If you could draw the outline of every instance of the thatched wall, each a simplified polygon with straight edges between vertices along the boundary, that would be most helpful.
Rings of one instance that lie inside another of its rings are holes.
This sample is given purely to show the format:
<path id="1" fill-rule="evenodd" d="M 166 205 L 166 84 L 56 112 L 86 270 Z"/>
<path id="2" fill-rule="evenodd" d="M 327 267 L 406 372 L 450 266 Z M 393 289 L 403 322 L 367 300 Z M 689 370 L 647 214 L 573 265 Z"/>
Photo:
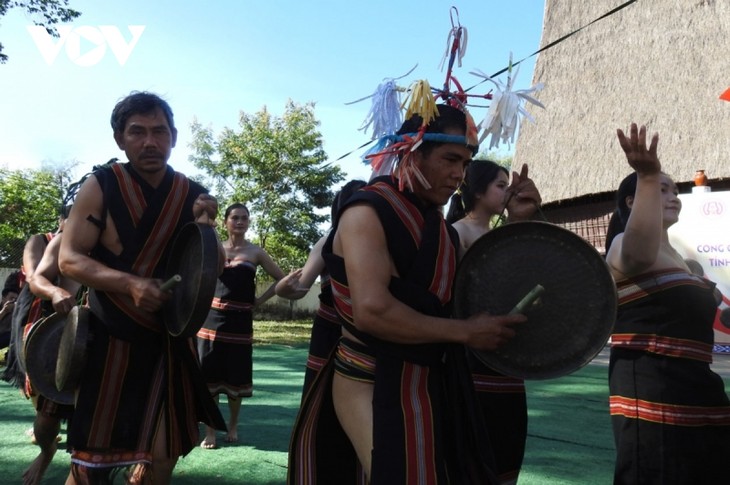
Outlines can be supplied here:
<path id="1" fill-rule="evenodd" d="M 717 98 L 730 84 L 730 0 L 640 0 L 618 13 L 591 26 L 538 56 L 533 82 L 544 82 L 547 87 L 536 96 L 546 105 L 546 109 L 529 107 L 538 124 L 522 123 L 513 164 L 527 163 L 546 203 L 614 190 L 623 176 L 630 172 L 615 135 L 616 127 L 627 127 L 631 121 L 647 124 L 652 132 L 660 132 L 659 152 L 664 171 L 679 182 L 691 180 L 696 169 L 705 169 L 710 178 L 730 177 L 730 104 Z M 625 0 L 546 0 L 542 45 L 587 23 L 620 4 Z"/>

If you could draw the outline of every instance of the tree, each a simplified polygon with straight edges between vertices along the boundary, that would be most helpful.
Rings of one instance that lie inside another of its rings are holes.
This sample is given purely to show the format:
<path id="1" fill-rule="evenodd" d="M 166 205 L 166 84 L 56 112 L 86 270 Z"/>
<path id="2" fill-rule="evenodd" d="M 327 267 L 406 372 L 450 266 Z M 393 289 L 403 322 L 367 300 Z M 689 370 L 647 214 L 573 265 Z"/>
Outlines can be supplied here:
<path id="1" fill-rule="evenodd" d="M 289 100 L 282 118 L 271 115 L 264 106 L 255 116 L 240 112 L 238 131 L 226 127 L 216 139 L 211 128 L 204 128 L 197 120 L 192 123 L 191 162 L 211 178 L 221 209 L 233 202 L 245 202 L 252 215 L 252 231 L 256 236 L 256 242 L 269 253 L 282 268 L 302 266 L 305 261 L 310 247 L 321 235 L 319 227 L 329 219 L 329 210 L 323 213 L 322 209 L 329 209 L 334 196 L 331 186 L 345 178 L 339 166 L 327 163 L 312 103 L 300 105 Z"/>
<path id="2" fill-rule="evenodd" d="M 25 242 L 32 235 L 53 230 L 57 225 L 64 192 L 69 180 L 69 168 L 49 168 L 21 170 L 11 170 L 0 167 L 0 267 L 18 268 L 22 263 L 22 253 Z"/>
<path id="3" fill-rule="evenodd" d="M 16 7 L 23 8 L 33 19 L 33 24 L 44 27 L 49 34 L 55 37 L 59 35 L 56 29 L 55 24 L 68 22 L 81 15 L 81 13 L 70 8 L 66 8 L 68 4 L 68 0 L 0 0 L 0 17 L 4 16 L 9 9 Z M 3 54 L 3 46 L 0 42 L 0 63 L 6 63 L 8 59 L 7 55 Z"/>
<path id="4" fill-rule="evenodd" d="M 490 151 L 485 152 L 481 151 L 476 155 L 475 159 L 480 160 L 490 160 L 505 168 L 509 170 L 512 164 L 513 160 L 513 154 L 507 154 L 498 152 Z"/>

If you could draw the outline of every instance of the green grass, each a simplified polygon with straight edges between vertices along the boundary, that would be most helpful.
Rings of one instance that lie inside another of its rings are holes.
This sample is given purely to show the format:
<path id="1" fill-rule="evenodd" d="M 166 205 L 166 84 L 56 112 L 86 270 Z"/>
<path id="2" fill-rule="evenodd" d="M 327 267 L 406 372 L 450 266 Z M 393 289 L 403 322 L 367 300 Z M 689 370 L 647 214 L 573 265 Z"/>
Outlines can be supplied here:
<path id="1" fill-rule="evenodd" d="M 290 432 L 298 409 L 312 319 L 283 321 L 263 320 L 254 322 L 254 396 L 243 403 L 239 428 L 240 444 L 222 443 L 223 434 L 218 435 L 219 449 L 203 450 L 197 447 L 178 462 L 172 483 L 179 485 L 210 483 L 284 484 L 286 479 L 287 453 Z M 606 368 L 601 366 L 589 366 L 574 374 L 560 379 L 528 382 L 529 425 L 526 454 L 519 485 L 611 483 L 614 454 L 607 405 Z M 24 433 L 32 423 L 33 413 L 31 405 L 5 383 L 0 382 L 0 419 L 3 423 L 3 432 L 0 436 L 0 476 L 13 478 L 10 482 L 19 483 L 22 472 L 38 451 Z M 70 460 L 62 445 L 43 482 L 47 484 L 62 483 L 68 471 Z M 221 409 L 226 420 L 228 416 L 226 400 L 221 398 Z"/>
<path id="2" fill-rule="evenodd" d="M 258 321 L 254 321 L 254 343 L 275 344 L 290 346 L 303 345 L 308 344 L 311 332 L 312 324 L 312 319 L 307 320 L 294 320 L 276 321 L 270 320 Z"/>
<path id="3" fill-rule="evenodd" d="M 196 485 L 201 483 L 267 485 L 285 483 L 287 470 L 287 452 L 290 434 L 299 406 L 311 324 L 309 320 L 279 321 L 259 321 L 254 323 L 254 396 L 244 401 L 238 431 L 241 442 L 234 444 L 222 443 L 223 434 L 218 434 L 219 448 L 215 450 L 194 449 L 178 463 L 173 478 L 174 485 Z M 527 382 L 529 422 L 526 452 L 519 485 L 565 484 L 570 485 L 607 485 L 611 483 L 615 454 L 608 410 L 607 368 L 603 365 L 591 364 L 570 375 L 552 380 Z M 31 404 L 5 382 L 0 381 L 0 420 L 3 424 L 0 436 L 0 483 L 20 483 L 22 473 L 38 452 L 38 448 L 31 444 L 25 432 L 31 425 L 34 414 Z M 69 455 L 63 451 L 63 442 L 47 473 L 44 484 L 63 483 L 70 466 Z M 228 416 L 226 400 L 221 398 L 221 409 L 226 420 Z"/>
<path id="4" fill-rule="evenodd" d="M 307 347 L 290 339 L 294 346 L 254 344 L 254 395 L 243 402 L 238 430 L 240 442 L 233 444 L 223 443 L 224 434 L 218 433 L 219 449 L 207 450 L 196 447 L 185 457 L 179 461 L 174 473 L 172 483 L 176 485 L 195 485 L 212 483 L 224 485 L 242 484 L 264 485 L 285 483 L 289 437 L 300 402 L 303 376 L 307 355 Z M 2 425 L 0 436 L 0 483 L 21 483 L 22 473 L 38 453 L 38 447 L 32 444 L 26 432 L 32 425 L 34 413 L 31 403 L 20 395 L 19 391 L 0 380 L 0 421 Z M 63 484 L 70 466 L 70 455 L 64 451 L 63 441 L 46 474 L 43 484 Z M 221 398 L 221 411 L 227 421 L 228 411 L 225 398 Z M 204 432 L 201 425 L 201 440 Z"/>
<path id="5" fill-rule="evenodd" d="M 201 483 L 267 485 L 285 483 L 287 470 L 287 452 L 290 434 L 299 406 L 307 348 L 300 338 L 288 337 L 288 345 L 254 344 L 254 396 L 244 401 L 238 431 L 241 442 L 234 444 L 222 443 L 223 433 L 218 434 L 219 449 L 212 450 L 194 449 L 178 463 L 173 478 L 174 485 L 196 485 Z M 526 454 L 519 485 L 565 484 L 582 485 L 589 483 L 598 485 L 611 483 L 614 454 L 607 405 L 606 367 L 590 365 L 574 374 L 559 379 L 528 382 L 529 427 Z M 19 483 L 22 472 L 37 454 L 38 448 L 31 444 L 25 433 L 33 421 L 33 407 L 5 382 L 0 382 L 0 420 L 3 424 L 0 442 L 0 483 Z M 63 483 L 70 466 L 69 455 L 63 451 L 63 442 L 48 471 L 44 484 Z M 287 334 L 289 324 L 274 325 L 273 334 Z M 225 398 L 221 398 L 221 409 L 226 419 L 228 413 Z"/>

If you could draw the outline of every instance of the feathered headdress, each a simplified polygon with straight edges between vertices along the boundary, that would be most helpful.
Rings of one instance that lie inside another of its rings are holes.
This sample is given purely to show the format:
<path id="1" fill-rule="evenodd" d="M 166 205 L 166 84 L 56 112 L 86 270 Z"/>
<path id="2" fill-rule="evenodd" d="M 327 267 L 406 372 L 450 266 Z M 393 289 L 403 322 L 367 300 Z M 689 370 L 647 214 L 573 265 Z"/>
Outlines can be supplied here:
<path id="1" fill-rule="evenodd" d="M 392 175 L 398 178 L 401 191 L 405 185 L 412 191 L 416 179 L 428 190 L 429 184 L 412 161 L 412 153 L 425 141 L 434 141 L 444 143 L 457 143 L 469 146 L 476 154 L 479 142 L 491 134 L 490 148 L 497 147 L 500 141 L 513 142 L 519 117 L 524 116 L 534 122 L 522 106 L 525 100 L 543 108 L 530 94 L 541 89 L 543 85 L 538 85 L 528 90 L 511 91 L 517 72 L 513 78 L 511 72 L 506 85 L 477 71 L 471 73 L 493 83 L 496 88 L 485 94 L 477 95 L 467 93 L 453 74 L 454 64 L 461 66 L 467 43 L 467 29 L 459 24 L 457 8 L 452 7 L 450 12 L 452 27 L 448 34 L 446 50 L 440 63 L 440 69 L 447 65 L 445 82 L 441 89 L 433 88 L 426 79 L 412 82 L 408 88 L 399 87 L 395 81 L 409 75 L 384 80 L 371 95 L 356 102 L 371 98 L 371 107 L 361 130 L 372 129 L 372 140 L 378 140 L 364 155 L 364 161 L 373 167 L 373 177 L 381 175 Z M 438 100 L 464 111 L 467 121 L 467 132 L 465 136 L 456 136 L 437 133 L 427 133 L 428 125 L 439 116 L 436 104 Z M 467 99 L 476 97 L 492 101 L 487 117 L 477 126 L 467 109 Z M 396 135 L 404 119 L 409 120 L 415 114 L 423 120 L 417 132 Z M 401 94 L 405 92 L 405 99 L 401 101 Z"/>

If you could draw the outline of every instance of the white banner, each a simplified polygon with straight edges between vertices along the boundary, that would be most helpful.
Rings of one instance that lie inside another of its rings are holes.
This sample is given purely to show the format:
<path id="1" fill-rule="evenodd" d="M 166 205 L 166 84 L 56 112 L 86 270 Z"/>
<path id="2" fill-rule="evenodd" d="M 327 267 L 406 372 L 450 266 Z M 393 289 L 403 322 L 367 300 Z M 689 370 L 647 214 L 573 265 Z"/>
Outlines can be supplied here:
<path id="1" fill-rule="evenodd" d="M 722 295 L 722 302 L 718 308 L 714 325 L 715 345 L 715 352 L 730 352 L 730 192 L 696 192 L 702 188 L 697 187 L 692 194 L 681 194 L 682 208 L 678 222 L 669 229 L 670 242 L 684 259 L 696 261 L 693 271 L 716 283 Z"/>

